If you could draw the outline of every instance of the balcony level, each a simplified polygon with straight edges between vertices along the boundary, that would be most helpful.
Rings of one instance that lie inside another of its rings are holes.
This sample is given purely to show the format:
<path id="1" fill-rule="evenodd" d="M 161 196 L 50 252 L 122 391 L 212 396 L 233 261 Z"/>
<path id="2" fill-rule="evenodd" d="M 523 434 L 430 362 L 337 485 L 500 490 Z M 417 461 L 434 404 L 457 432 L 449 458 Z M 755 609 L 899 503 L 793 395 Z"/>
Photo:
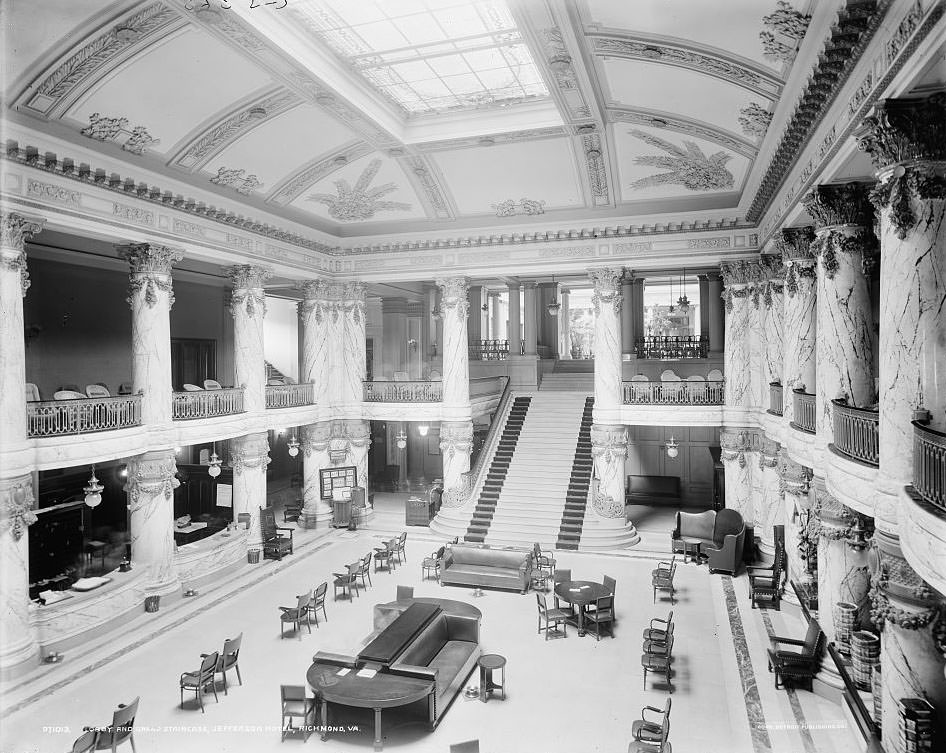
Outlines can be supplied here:
<path id="1" fill-rule="evenodd" d="M 844 400 L 834 399 L 833 404 L 833 429 L 834 441 L 828 448 L 838 455 L 851 461 L 875 468 L 879 467 L 879 414 L 877 410 L 848 406 Z"/>
<path id="2" fill-rule="evenodd" d="M 904 554 L 912 567 L 928 582 L 942 592 L 946 592 L 946 568 L 943 563 L 942 552 L 946 550 L 946 433 L 914 420 L 913 484 L 906 487 L 902 495 L 900 531 Z"/>
<path id="3" fill-rule="evenodd" d="M 721 380 L 706 381 L 701 378 L 691 377 L 687 380 L 675 381 L 653 381 L 636 378 L 622 383 L 623 403 L 621 414 L 622 422 L 629 425 L 642 425 L 675 423 L 692 426 L 722 424 L 725 399 L 725 382 Z"/>

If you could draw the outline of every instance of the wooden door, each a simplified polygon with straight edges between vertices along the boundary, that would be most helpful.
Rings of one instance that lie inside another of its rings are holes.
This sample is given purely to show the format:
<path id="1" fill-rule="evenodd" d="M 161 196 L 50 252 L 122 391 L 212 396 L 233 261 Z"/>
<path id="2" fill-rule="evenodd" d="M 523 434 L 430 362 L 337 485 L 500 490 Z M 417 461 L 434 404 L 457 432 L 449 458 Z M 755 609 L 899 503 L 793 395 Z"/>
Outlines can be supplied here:
<path id="1" fill-rule="evenodd" d="M 209 339 L 197 339 L 171 338 L 171 347 L 172 377 L 174 389 L 180 391 L 185 383 L 202 386 L 205 379 L 215 379 L 225 385 L 229 380 L 219 378 L 216 372 L 216 341 Z"/>

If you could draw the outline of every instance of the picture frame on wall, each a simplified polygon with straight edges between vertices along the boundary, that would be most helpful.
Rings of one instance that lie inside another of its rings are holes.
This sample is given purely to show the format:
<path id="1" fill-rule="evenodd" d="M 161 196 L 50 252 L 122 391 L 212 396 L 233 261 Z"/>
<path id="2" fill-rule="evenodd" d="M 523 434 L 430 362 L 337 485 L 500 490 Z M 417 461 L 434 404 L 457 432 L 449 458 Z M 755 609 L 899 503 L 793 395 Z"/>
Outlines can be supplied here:
<path id="1" fill-rule="evenodd" d="M 341 489 L 346 487 L 351 488 L 357 486 L 357 466 L 345 466 L 332 468 L 320 469 L 320 498 L 324 500 L 332 500 L 334 490 Z"/>

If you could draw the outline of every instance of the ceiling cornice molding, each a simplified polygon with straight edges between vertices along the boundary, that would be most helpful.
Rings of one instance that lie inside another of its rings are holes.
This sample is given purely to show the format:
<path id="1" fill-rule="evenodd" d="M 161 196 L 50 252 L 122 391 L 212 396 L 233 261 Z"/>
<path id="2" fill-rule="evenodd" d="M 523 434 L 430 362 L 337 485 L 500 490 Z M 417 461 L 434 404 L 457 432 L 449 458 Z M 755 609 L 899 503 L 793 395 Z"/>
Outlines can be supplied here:
<path id="1" fill-rule="evenodd" d="M 256 93 L 244 99 L 225 112 L 216 114 L 183 137 L 169 153 L 173 155 L 166 161 L 169 166 L 179 167 L 196 172 L 238 139 L 263 124 L 301 104 L 302 100 L 296 93 L 279 87 L 268 87 L 265 92 Z"/>
<path id="2" fill-rule="evenodd" d="M 689 69 L 739 86 L 765 98 L 776 100 L 780 96 L 784 83 L 778 74 L 751 60 L 708 45 L 672 37 L 599 27 L 592 24 L 585 28 L 586 37 L 592 41 L 591 53 L 597 57 L 626 59 L 660 64 Z"/>
<path id="3" fill-rule="evenodd" d="M 182 28 L 187 24 L 177 11 L 161 2 L 154 2 L 141 8 L 139 4 L 128 10 L 121 11 L 90 29 L 64 53 L 49 62 L 46 58 L 26 71 L 18 84 L 19 92 L 12 99 L 12 108 L 49 119 L 58 118 L 86 91 L 126 61 L 141 53 L 160 39 Z"/>
<path id="4" fill-rule="evenodd" d="M 547 127 L 549 128 L 533 129 L 467 137 L 463 138 L 456 138 L 413 144 L 414 148 L 423 153 L 460 149 L 474 148 L 526 141 L 536 141 L 567 136 L 568 132 L 565 127 Z"/>
<path id="5" fill-rule="evenodd" d="M 806 86 L 799 99 L 762 178 L 755 196 L 747 212 L 747 218 L 754 222 L 759 221 L 790 170 L 799 158 L 809 140 L 837 98 L 840 91 L 854 70 L 894 0 L 865 1 L 861 0 L 845 0 L 844 6 L 831 28 Z"/>
<path id="6" fill-rule="evenodd" d="M 638 107 L 612 107 L 608 111 L 609 123 L 632 123 L 676 132 L 716 143 L 752 160 L 758 153 L 758 145 L 729 130 L 718 127 L 703 121 L 664 111 Z"/>
<path id="7" fill-rule="evenodd" d="M 351 141 L 313 159 L 288 176 L 275 186 L 266 197 L 266 202 L 282 207 L 288 206 L 306 191 L 332 173 L 375 151 L 371 145 L 362 140 Z"/>

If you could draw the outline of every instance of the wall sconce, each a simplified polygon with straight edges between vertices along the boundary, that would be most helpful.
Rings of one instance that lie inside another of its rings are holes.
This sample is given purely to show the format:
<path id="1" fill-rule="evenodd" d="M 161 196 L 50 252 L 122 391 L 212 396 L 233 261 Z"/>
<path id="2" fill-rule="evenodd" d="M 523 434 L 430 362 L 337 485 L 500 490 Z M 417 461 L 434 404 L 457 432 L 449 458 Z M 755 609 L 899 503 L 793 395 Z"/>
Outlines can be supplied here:
<path id="1" fill-rule="evenodd" d="M 88 507 L 93 508 L 97 507 L 102 501 L 101 493 L 104 489 L 104 487 L 95 476 L 94 464 L 92 467 L 92 474 L 87 484 L 83 489 L 85 496 L 84 502 Z"/>
<path id="2" fill-rule="evenodd" d="M 677 457 L 679 453 L 678 445 L 675 441 L 672 434 L 670 440 L 666 443 L 665 447 L 666 447 L 667 456 L 672 459 Z"/>
<path id="3" fill-rule="evenodd" d="M 298 440 L 295 435 L 292 435 L 287 442 L 288 453 L 290 457 L 294 457 L 298 456 L 300 444 Z"/>
<path id="4" fill-rule="evenodd" d="M 408 340 L 408 345 L 410 350 L 412 351 L 416 351 L 417 349 L 417 341 L 415 338 L 411 338 L 409 339 Z"/>
<path id="5" fill-rule="evenodd" d="M 419 424 L 418 427 L 418 432 L 420 436 L 427 436 L 430 427 L 426 424 Z"/>
<path id="6" fill-rule="evenodd" d="M 406 448 L 407 444 L 407 435 L 402 428 L 395 436 L 396 444 L 397 448 L 402 450 Z"/>

